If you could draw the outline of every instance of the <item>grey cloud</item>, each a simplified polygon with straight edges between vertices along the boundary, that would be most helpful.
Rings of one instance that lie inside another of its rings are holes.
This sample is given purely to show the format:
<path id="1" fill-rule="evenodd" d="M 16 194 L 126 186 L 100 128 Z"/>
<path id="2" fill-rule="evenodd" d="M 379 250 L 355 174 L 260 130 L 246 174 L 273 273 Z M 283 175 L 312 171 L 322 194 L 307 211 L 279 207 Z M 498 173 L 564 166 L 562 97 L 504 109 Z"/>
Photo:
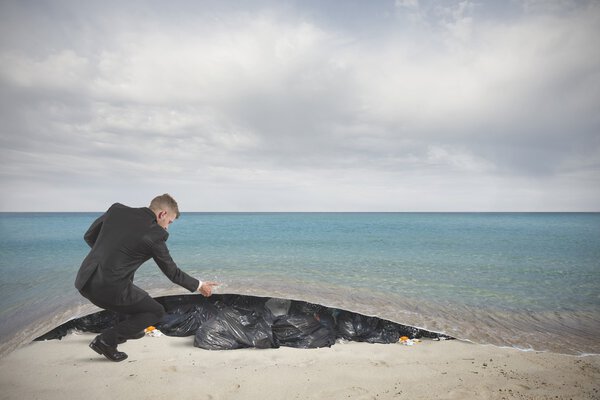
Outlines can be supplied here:
<path id="1" fill-rule="evenodd" d="M 100 196 L 85 203 L 97 205 L 129 188 L 144 196 L 160 185 L 177 190 L 185 200 L 199 208 L 280 210 L 321 209 L 519 209 L 537 207 L 589 208 L 599 193 L 588 188 L 600 179 L 597 106 L 600 102 L 600 55 L 591 42 L 599 32 L 600 8 L 591 3 L 578 6 L 565 15 L 549 12 L 512 18 L 513 8 L 501 19 L 491 18 L 488 6 L 466 2 L 467 8 L 436 2 L 399 2 L 364 6 L 368 22 L 358 22 L 361 6 L 356 2 L 347 18 L 322 5 L 255 3 L 245 10 L 214 2 L 169 5 L 128 3 L 121 8 L 115 3 L 44 3 L 40 10 L 21 3 L 3 3 L 0 21 L 0 116 L 3 121 L 1 143 L 7 155 L 0 163 L 0 181 L 14 192 L 13 198 L 34 208 L 41 204 L 21 192 L 34 189 L 55 193 L 60 189 Z M 580 197 L 568 199 L 555 196 L 566 182 Z M 404 7 L 419 13 L 421 19 L 405 20 Z M 553 204 L 538 205 L 544 195 L 557 199 Z"/>

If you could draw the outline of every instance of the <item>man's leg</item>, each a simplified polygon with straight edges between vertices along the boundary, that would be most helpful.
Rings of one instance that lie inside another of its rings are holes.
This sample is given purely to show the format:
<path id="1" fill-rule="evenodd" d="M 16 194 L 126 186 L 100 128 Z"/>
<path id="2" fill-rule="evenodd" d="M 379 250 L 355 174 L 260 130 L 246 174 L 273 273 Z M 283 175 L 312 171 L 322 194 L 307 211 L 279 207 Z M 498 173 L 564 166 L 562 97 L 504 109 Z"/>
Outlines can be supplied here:
<path id="1" fill-rule="evenodd" d="M 147 296 L 139 302 L 131 305 L 117 305 L 107 304 L 97 300 L 84 291 L 79 292 L 94 304 L 101 308 L 117 312 L 120 316 L 119 321 L 114 327 L 108 329 L 94 339 L 90 344 L 90 348 L 109 359 L 113 361 L 122 361 L 128 357 L 126 353 L 117 351 L 117 345 L 125 340 L 134 337 L 145 328 L 160 321 L 165 313 L 164 308 L 157 302 L 149 296 Z"/>
<path id="2" fill-rule="evenodd" d="M 148 295 L 143 300 L 132 305 L 104 305 L 109 309 L 125 316 L 112 328 L 110 328 L 102 333 L 101 337 L 105 343 L 116 346 L 120 339 L 126 339 L 135 337 L 140 332 L 150 325 L 154 325 L 162 319 L 165 313 L 163 306 Z"/>
<path id="3" fill-rule="evenodd" d="M 116 343 L 120 344 L 124 343 L 128 340 L 133 339 L 139 339 L 145 336 L 145 330 L 140 330 L 138 333 L 133 336 L 125 337 L 119 336 L 118 338 L 118 342 Z M 127 314 L 118 313 L 117 315 L 118 323 L 120 323 L 131 317 L 131 315 Z"/>

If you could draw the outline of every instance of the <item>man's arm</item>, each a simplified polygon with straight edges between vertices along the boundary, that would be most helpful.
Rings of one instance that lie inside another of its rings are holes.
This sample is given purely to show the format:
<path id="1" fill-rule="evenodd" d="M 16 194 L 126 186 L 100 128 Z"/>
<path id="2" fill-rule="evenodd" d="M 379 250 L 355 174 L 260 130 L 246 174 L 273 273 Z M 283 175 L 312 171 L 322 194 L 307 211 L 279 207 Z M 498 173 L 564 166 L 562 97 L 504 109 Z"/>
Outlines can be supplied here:
<path id="1" fill-rule="evenodd" d="M 153 258 L 156 263 L 164 274 L 173 282 L 187 289 L 192 292 L 199 290 L 200 286 L 200 281 L 192 277 L 177 267 L 171 256 L 164 240 L 160 240 L 154 243 L 153 248 Z"/>
<path id="2" fill-rule="evenodd" d="M 154 252 L 153 259 L 166 276 L 173 282 L 193 292 L 197 291 L 206 297 L 211 296 L 214 288 L 220 285 L 219 283 L 211 281 L 201 281 L 190 276 L 178 268 L 171 257 L 165 242 L 161 241 L 153 247 Z"/>

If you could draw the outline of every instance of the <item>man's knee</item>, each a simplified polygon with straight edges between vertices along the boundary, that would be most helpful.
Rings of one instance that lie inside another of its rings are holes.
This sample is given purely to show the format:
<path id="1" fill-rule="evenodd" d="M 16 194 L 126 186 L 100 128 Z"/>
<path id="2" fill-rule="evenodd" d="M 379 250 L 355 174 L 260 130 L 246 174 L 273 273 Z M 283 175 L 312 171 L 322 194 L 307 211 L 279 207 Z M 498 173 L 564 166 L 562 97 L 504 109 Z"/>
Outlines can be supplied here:
<path id="1" fill-rule="evenodd" d="M 155 314 L 158 321 L 162 320 L 163 318 L 166 314 L 166 312 L 163 306 L 157 303 L 158 305 Z"/>
<path id="2" fill-rule="evenodd" d="M 156 321 L 160 321 L 165 316 L 166 312 L 163 306 L 155 300 L 151 298 L 148 299 L 150 300 L 148 303 L 149 306 L 147 312 L 151 313 L 156 320 Z"/>

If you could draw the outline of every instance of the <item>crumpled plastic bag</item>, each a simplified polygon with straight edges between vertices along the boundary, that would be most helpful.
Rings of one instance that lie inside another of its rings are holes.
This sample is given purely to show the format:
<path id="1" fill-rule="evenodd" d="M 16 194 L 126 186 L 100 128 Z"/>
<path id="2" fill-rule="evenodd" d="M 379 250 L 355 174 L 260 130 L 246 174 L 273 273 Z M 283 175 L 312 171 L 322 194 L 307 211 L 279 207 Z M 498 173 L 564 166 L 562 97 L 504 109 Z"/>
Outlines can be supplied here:
<path id="1" fill-rule="evenodd" d="M 336 335 L 332 325 L 321 323 L 318 317 L 311 315 L 306 315 L 299 314 L 295 315 L 283 315 L 275 320 L 272 326 L 273 336 L 277 345 L 298 348 L 310 348 L 329 347 L 335 343 Z"/>
<path id="2" fill-rule="evenodd" d="M 218 312 L 217 316 L 203 323 L 197 331 L 195 335 L 194 346 L 209 350 L 222 350 L 252 347 L 261 348 L 271 348 L 276 347 L 270 325 L 263 317 L 255 312 L 245 310 L 241 310 L 231 307 L 225 307 Z"/>
<path id="3" fill-rule="evenodd" d="M 100 333 L 109 328 L 115 326 L 119 319 L 119 315 L 115 312 L 107 310 L 104 310 L 99 312 L 82 317 L 76 320 L 75 319 L 74 328 L 78 330 L 87 332 Z"/>
<path id="4" fill-rule="evenodd" d="M 279 317 L 288 314 L 291 306 L 292 301 L 287 299 L 271 298 L 265 302 L 265 306 L 271 313 L 275 317 Z"/>
<path id="5" fill-rule="evenodd" d="M 400 326 L 392 322 L 384 320 L 374 317 L 370 317 L 346 311 L 341 311 L 337 318 L 337 328 L 338 336 L 347 340 L 372 343 L 397 343 L 400 337 Z"/>
<path id="6" fill-rule="evenodd" d="M 160 330 L 164 334 L 168 336 L 174 336 L 178 337 L 193 336 L 201 325 L 203 323 L 217 315 L 218 311 L 214 305 L 208 303 L 202 304 L 193 304 L 183 305 L 171 311 L 163 317 L 162 321 L 156 324 L 156 328 Z"/>
<path id="7" fill-rule="evenodd" d="M 241 295 L 224 295 L 221 300 L 216 301 L 216 306 L 220 309 L 234 308 L 235 309 L 242 312 L 242 314 L 255 314 L 261 317 L 270 325 L 274 322 L 275 317 L 266 305 L 267 298 Z"/>

